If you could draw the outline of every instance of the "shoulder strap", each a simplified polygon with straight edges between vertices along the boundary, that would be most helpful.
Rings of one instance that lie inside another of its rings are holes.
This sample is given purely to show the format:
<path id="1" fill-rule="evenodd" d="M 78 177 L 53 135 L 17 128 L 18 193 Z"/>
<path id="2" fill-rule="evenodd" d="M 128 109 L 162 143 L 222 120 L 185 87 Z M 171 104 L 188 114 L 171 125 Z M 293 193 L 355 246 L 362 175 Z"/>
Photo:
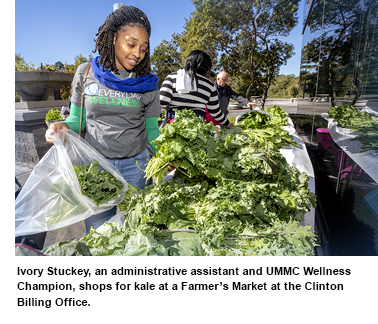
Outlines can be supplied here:
<path id="1" fill-rule="evenodd" d="M 83 111 L 84 93 L 84 87 L 89 70 L 91 64 L 90 61 L 89 61 L 85 70 L 82 83 L 81 103 L 80 123 L 79 130 L 79 137 L 81 136 L 82 120 Z"/>
<path id="2" fill-rule="evenodd" d="M 91 62 L 89 61 L 86 67 L 83 78 L 83 86 L 86 81 L 87 76 L 89 71 L 90 65 L 91 67 Z"/>

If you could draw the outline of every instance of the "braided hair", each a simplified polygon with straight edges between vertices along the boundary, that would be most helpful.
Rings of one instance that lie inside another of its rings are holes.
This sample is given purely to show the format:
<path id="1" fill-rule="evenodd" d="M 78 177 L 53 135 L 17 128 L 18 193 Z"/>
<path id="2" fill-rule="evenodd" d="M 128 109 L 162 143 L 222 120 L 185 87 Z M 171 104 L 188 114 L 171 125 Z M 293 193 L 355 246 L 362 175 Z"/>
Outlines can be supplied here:
<path id="1" fill-rule="evenodd" d="M 104 22 L 100 27 L 96 35 L 95 44 L 96 42 L 94 53 L 98 50 L 100 57 L 99 63 L 103 65 L 103 72 L 105 68 L 113 72 L 118 73 L 115 60 L 115 53 L 113 41 L 116 34 L 125 25 L 132 27 L 136 26 L 139 27 L 144 27 L 149 37 L 151 33 L 151 26 L 147 17 L 140 9 L 130 6 L 123 6 L 108 15 Z M 145 76 L 150 74 L 150 46 L 148 43 L 147 51 L 144 58 L 133 70 L 139 76 Z"/>
<path id="2" fill-rule="evenodd" d="M 206 76 L 209 71 L 211 70 L 212 64 L 210 56 L 206 53 L 200 50 L 194 50 L 188 55 L 184 69 L 190 75 L 192 86 L 194 81 L 198 84 L 196 73 L 203 76 Z"/>

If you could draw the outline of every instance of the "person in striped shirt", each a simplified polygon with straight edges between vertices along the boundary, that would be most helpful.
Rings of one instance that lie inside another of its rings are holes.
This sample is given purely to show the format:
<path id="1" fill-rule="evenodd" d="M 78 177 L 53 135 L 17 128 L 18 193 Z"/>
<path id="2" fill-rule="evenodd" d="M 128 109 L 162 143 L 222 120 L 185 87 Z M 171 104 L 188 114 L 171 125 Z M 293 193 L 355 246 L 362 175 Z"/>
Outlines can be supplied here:
<path id="1" fill-rule="evenodd" d="M 174 109 L 180 110 L 185 109 L 192 109 L 196 115 L 205 119 L 206 111 L 206 106 L 210 115 L 223 126 L 229 128 L 235 127 L 228 121 L 226 116 L 221 111 L 219 105 L 219 99 L 217 90 L 214 84 L 205 75 L 211 70 L 212 64 L 210 56 L 206 53 L 200 50 L 194 50 L 188 56 L 186 62 L 185 67 L 169 74 L 165 79 L 160 89 L 160 105 L 162 109 L 168 109 L 168 121 L 172 122 L 174 118 Z"/>

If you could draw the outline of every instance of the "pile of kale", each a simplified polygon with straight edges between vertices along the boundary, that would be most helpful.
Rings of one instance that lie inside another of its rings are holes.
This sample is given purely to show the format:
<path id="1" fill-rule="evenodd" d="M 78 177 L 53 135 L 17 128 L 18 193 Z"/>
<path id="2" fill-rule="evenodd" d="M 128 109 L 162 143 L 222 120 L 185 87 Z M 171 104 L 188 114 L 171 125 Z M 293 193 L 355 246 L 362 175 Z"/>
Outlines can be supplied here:
<path id="1" fill-rule="evenodd" d="M 275 106 L 265 111 L 271 115 L 268 119 L 260 113 L 252 112 L 241 119 L 237 126 L 231 129 L 220 128 L 211 123 L 207 124 L 190 110 L 177 111 L 175 121 L 162 129 L 160 136 L 152 143 L 160 150 L 151 160 L 146 170 L 146 178 L 154 178 L 154 184 L 142 190 L 130 186 L 124 200 L 118 207 L 124 214 L 125 222 L 123 226 L 105 223 L 101 232 L 91 229 L 90 233 L 80 240 L 88 246 L 91 255 L 313 255 L 316 236 L 309 227 L 300 225 L 305 215 L 316 202 L 316 196 L 308 190 L 308 176 L 289 165 L 279 151 L 283 146 L 296 145 L 291 136 L 281 128 L 287 124 L 286 115 L 282 108 Z M 173 163 L 176 168 L 173 177 L 167 181 L 167 163 Z"/>

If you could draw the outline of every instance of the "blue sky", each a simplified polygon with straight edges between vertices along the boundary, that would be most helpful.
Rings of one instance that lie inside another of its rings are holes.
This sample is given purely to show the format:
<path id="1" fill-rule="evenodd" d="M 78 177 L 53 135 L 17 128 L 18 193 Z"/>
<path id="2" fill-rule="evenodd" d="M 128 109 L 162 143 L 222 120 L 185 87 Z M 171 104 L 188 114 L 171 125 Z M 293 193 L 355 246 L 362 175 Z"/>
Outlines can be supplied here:
<path id="1" fill-rule="evenodd" d="M 86 57 L 91 54 L 94 49 L 96 34 L 99 27 L 113 8 L 114 0 L 74 0 L 57 1 L 53 0 L 15 0 L 15 53 L 20 53 L 26 62 L 30 62 L 37 67 L 41 64 L 54 64 L 58 61 L 65 63 L 73 64 L 75 55 L 82 54 Z M 148 17 L 152 27 L 151 41 L 151 51 L 164 40 L 170 41 L 172 34 L 182 32 L 185 21 L 195 9 L 190 0 L 167 0 L 163 1 L 151 0 L 128 1 L 123 3 L 140 8 Z M 300 51 L 302 39 L 301 34 L 304 8 L 301 1 L 298 14 L 300 18 L 298 25 L 288 37 L 287 41 L 294 44 L 296 54 L 287 64 L 281 68 L 280 74 L 299 74 L 300 62 Z"/>

